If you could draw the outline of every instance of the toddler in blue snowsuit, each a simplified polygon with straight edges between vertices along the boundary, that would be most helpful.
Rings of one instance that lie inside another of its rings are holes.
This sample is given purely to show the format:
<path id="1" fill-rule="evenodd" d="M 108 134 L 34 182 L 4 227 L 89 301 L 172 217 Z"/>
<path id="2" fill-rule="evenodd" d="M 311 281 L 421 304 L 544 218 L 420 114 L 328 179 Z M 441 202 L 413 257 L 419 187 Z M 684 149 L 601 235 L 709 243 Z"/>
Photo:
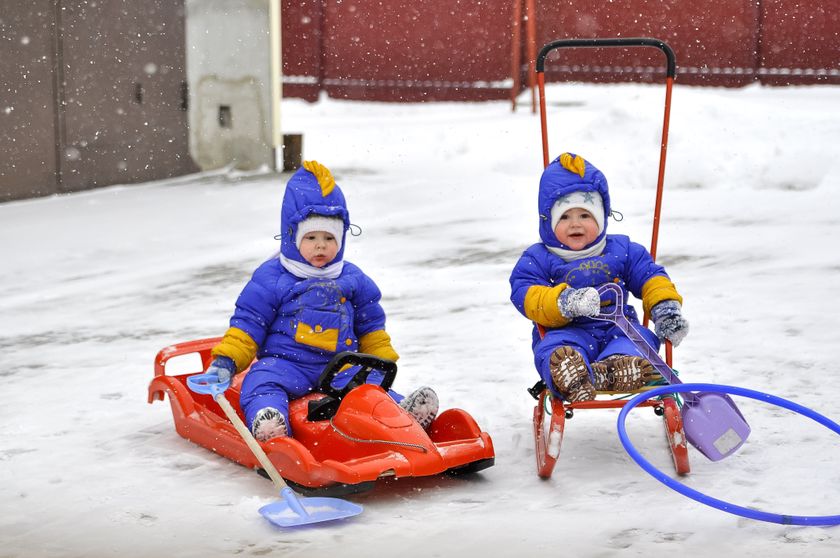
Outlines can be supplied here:
<path id="1" fill-rule="evenodd" d="M 214 358 L 206 373 L 217 375 L 221 383 L 251 365 L 242 383 L 240 401 L 246 421 L 255 437 L 261 441 L 292 434 L 289 416 L 289 401 L 313 391 L 326 363 L 339 351 L 356 351 L 395 361 L 399 358 L 385 329 L 385 314 L 380 302 L 381 294 L 375 283 L 356 266 L 343 259 L 346 234 L 350 224 L 346 202 L 329 169 L 314 161 L 308 161 L 288 180 L 282 204 L 280 253 L 258 267 L 238 298 L 230 325 L 222 340 L 212 351 Z M 389 394 L 425 428 L 431 424 L 438 410 L 438 399 L 432 388 L 422 387 L 405 398 L 392 390 Z M 348 383 L 357 367 L 352 367 L 337 376 L 333 385 L 339 389 Z M 369 382 L 378 383 L 383 376 L 375 372 L 369 375 Z"/>
<path id="2" fill-rule="evenodd" d="M 519 259 L 511 274 L 511 300 L 517 309 L 535 324 L 532 343 L 536 367 L 546 385 L 556 394 L 572 402 L 595 399 L 596 391 L 631 391 L 644 385 L 655 374 L 652 365 L 642 357 L 632 342 L 612 323 L 593 319 L 603 306 L 614 304 L 607 295 L 602 302 L 596 287 L 609 281 L 623 288 L 626 301 L 628 291 L 640 299 L 655 324 L 655 334 L 641 325 L 632 306 L 625 305 L 625 316 L 655 349 L 667 338 L 676 347 L 688 333 L 688 323 L 681 315 L 682 299 L 662 266 L 655 263 L 647 250 L 624 235 L 606 235 L 606 222 L 611 212 L 607 179 L 595 166 L 573 153 L 564 153 L 545 168 L 540 181 L 538 201 L 541 242 L 530 246 Z M 545 335 L 541 337 L 537 326 L 544 327 Z"/>

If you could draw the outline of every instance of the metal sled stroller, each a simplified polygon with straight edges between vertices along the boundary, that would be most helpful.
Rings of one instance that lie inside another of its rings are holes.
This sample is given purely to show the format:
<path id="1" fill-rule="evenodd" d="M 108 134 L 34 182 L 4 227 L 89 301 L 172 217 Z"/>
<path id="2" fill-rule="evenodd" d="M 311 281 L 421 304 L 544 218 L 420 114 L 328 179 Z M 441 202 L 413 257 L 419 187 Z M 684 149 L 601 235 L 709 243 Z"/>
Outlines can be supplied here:
<path id="1" fill-rule="evenodd" d="M 669 122 L 671 93 L 676 67 L 675 57 L 671 48 L 661 40 L 646 38 L 629 38 L 625 39 L 579 39 L 559 40 L 546 44 L 541 50 L 536 61 L 536 73 L 539 92 L 539 103 L 544 167 L 549 165 L 545 92 L 545 59 L 550 52 L 557 49 L 587 47 L 652 47 L 660 49 L 667 58 L 666 79 L 666 92 L 659 167 L 653 223 L 653 231 L 650 252 L 655 260 L 661 207 Z M 627 393 L 599 392 L 595 400 L 571 403 L 553 397 L 544 382 L 540 381 L 527 391 L 537 400 L 533 416 L 537 472 L 540 477 L 546 479 L 550 477 L 558 459 L 563 438 L 566 420 L 572 418 L 577 410 L 620 408 L 627 402 Z M 663 419 L 668 444 L 676 471 L 680 476 L 690 472 L 687 443 L 681 413 L 673 395 L 643 402 L 640 406 L 652 407 Z M 665 342 L 666 361 L 670 367 L 672 358 L 670 342 Z"/>

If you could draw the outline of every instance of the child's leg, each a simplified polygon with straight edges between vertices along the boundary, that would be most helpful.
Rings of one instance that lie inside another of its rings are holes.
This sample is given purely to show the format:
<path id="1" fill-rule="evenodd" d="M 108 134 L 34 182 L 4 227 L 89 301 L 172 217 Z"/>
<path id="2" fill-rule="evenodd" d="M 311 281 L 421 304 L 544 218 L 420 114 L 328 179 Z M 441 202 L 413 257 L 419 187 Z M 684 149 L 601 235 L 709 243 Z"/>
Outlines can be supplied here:
<path id="1" fill-rule="evenodd" d="M 255 438 L 260 441 L 265 441 L 279 437 L 284 437 L 289 435 L 289 428 L 287 419 L 283 416 L 279 410 L 273 407 L 265 407 L 258 411 L 252 423 L 251 431 Z"/>
<path id="2" fill-rule="evenodd" d="M 615 354 L 641 356 L 641 354 L 632 341 L 624 335 L 618 327 L 614 326 L 607 330 L 604 338 L 608 340 L 601 351 L 597 355 L 597 360 L 603 359 Z M 649 342 L 647 343 L 657 351 L 660 345 L 659 341 L 654 332 L 635 322 L 631 322 L 632 326 Z"/>
<path id="3" fill-rule="evenodd" d="M 436 392 L 430 387 L 424 386 L 417 389 L 397 403 L 410 414 L 420 425 L 423 429 L 428 429 L 434 420 L 439 410 L 439 401 Z"/>
<path id="4" fill-rule="evenodd" d="M 596 395 L 595 389 L 590 378 L 590 372 L 580 352 L 569 346 L 562 346 L 555 350 L 549 358 L 549 369 L 554 386 L 565 398 L 571 402 L 586 401 L 594 399 Z"/>
<path id="5" fill-rule="evenodd" d="M 240 404 L 245 415 L 246 425 L 253 429 L 254 422 L 262 410 L 271 409 L 277 411 L 282 418 L 288 435 L 292 434 L 289 413 L 289 401 L 300 397 L 312 391 L 317 378 L 316 367 L 305 367 L 275 358 L 266 358 L 255 363 L 246 375 L 243 381 L 240 396 Z M 315 372 L 315 379 L 311 378 Z"/>
<path id="6" fill-rule="evenodd" d="M 653 379 L 655 371 L 649 361 L 642 357 L 635 344 L 616 328 L 611 328 L 607 333 L 606 338 L 610 339 L 597 357 L 597 361 L 592 364 L 592 369 L 595 376 L 595 385 L 597 390 L 626 391 L 632 391 L 638 389 Z M 659 342 L 654 333 L 638 324 L 634 323 L 634 327 L 656 350 L 659 346 Z"/>
<path id="7" fill-rule="evenodd" d="M 597 344 L 592 336 L 580 329 L 567 327 L 560 330 L 551 330 L 535 348 L 535 362 L 543 380 L 553 393 L 573 402 L 594 399 L 595 395 L 589 363 Z"/>

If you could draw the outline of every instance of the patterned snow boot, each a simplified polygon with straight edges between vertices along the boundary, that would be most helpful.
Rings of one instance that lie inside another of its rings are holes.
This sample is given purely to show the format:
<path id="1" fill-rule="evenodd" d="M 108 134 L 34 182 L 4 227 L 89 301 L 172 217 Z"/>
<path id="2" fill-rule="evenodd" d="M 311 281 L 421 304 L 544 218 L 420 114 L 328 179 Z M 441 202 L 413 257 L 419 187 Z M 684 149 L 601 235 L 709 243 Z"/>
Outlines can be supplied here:
<path id="1" fill-rule="evenodd" d="M 592 369 L 595 376 L 595 389 L 603 391 L 635 391 L 651 381 L 657 379 L 657 374 L 648 360 L 638 356 L 620 355 L 616 354 L 592 364 Z"/>
<path id="2" fill-rule="evenodd" d="M 267 407 L 259 411 L 255 418 L 251 429 L 254 436 L 259 441 L 264 442 L 273 438 L 287 436 L 288 433 L 284 416 L 276 408 Z"/>
<path id="3" fill-rule="evenodd" d="M 596 395 L 595 389 L 591 382 L 586 364 L 581 355 L 571 347 L 564 346 L 555 350 L 550 357 L 549 364 L 551 376 L 559 392 L 570 402 L 586 401 L 594 399 Z"/>
<path id="4" fill-rule="evenodd" d="M 399 404 L 401 407 L 414 417 L 424 430 L 430 426 L 436 416 L 439 409 L 439 402 L 438 397 L 433 389 L 429 387 L 421 387 L 403 399 Z"/>

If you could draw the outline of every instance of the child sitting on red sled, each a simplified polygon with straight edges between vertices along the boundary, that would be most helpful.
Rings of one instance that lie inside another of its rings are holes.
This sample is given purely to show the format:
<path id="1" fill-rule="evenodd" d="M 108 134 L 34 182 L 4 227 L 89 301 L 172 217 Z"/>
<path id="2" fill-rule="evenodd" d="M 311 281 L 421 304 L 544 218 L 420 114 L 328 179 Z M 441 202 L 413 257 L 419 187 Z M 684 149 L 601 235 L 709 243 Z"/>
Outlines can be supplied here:
<path id="1" fill-rule="evenodd" d="M 216 374 L 220 383 L 226 383 L 238 372 L 246 368 L 257 358 L 242 382 L 240 400 L 247 424 L 259 441 L 292 434 L 289 416 L 289 401 L 311 392 L 316 386 L 325 365 L 339 351 L 356 351 L 395 361 L 399 358 L 385 329 L 385 313 L 380 303 L 381 293 L 375 283 L 355 265 L 343 259 L 346 235 L 350 222 L 345 200 L 329 169 L 314 161 L 308 161 L 288 180 L 282 204 L 280 253 L 258 267 L 238 298 L 230 325 L 223 339 L 212 351 L 214 358 L 206 373 Z M 406 398 L 393 391 L 388 393 L 426 429 L 438 412 L 438 398 L 430 387 L 421 387 Z M 356 369 L 350 368 L 337 376 L 333 386 L 340 389 L 349 382 Z M 368 383 L 378 383 L 383 376 L 376 371 L 368 376 Z"/>

